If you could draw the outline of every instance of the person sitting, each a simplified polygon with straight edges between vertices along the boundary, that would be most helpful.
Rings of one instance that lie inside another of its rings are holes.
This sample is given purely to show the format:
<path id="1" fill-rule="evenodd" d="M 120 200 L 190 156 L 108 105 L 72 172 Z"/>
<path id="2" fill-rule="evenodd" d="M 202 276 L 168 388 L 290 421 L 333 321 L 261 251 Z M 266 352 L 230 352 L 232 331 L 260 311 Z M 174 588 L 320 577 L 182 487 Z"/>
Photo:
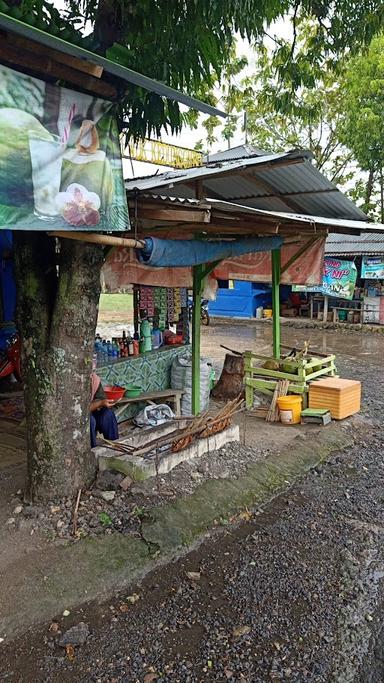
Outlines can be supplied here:
<path id="1" fill-rule="evenodd" d="M 100 379 L 94 371 L 92 374 L 92 394 L 90 408 L 90 426 L 91 448 L 97 447 L 97 441 L 96 437 L 98 431 L 107 439 L 114 440 L 118 439 L 118 423 L 114 412 L 112 409 L 114 402 L 106 398 L 105 393 Z"/>
<path id="2" fill-rule="evenodd" d="M 291 292 L 289 299 L 290 304 L 293 309 L 295 309 L 298 316 L 302 315 L 303 311 L 308 311 L 309 305 L 305 294 L 300 293 L 296 292 Z"/>

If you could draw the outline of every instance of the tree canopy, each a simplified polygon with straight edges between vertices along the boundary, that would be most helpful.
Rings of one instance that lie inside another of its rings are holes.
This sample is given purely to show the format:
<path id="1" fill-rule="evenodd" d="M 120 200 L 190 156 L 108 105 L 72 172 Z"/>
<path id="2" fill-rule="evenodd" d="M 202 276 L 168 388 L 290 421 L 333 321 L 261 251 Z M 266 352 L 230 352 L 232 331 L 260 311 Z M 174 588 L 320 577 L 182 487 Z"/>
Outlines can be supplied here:
<path id="1" fill-rule="evenodd" d="M 369 172 L 372 171 L 375 176 L 382 175 L 384 166 L 384 36 L 374 38 L 366 53 L 351 59 L 341 80 L 343 119 L 340 125 L 340 135 L 342 140 L 353 152 L 361 168 Z"/>
<path id="2" fill-rule="evenodd" d="M 384 3 L 379 0 L 205 0 L 67 0 L 67 9 L 63 16 L 69 24 L 79 20 L 80 25 L 92 27 L 95 50 L 105 53 L 117 42 L 127 47 L 128 66 L 178 89 L 209 99 L 207 92 L 216 80 L 220 80 L 230 58 L 237 36 L 245 37 L 252 43 L 261 44 L 269 26 L 282 17 L 291 25 L 291 40 L 276 42 L 273 58 L 279 79 L 285 83 L 287 100 L 292 89 L 313 84 L 313 70 L 321 71 L 325 63 L 333 62 L 346 51 L 354 51 L 360 46 L 368 43 L 380 30 L 384 23 Z M 131 134 L 143 135 L 153 132 L 158 135 L 164 126 L 177 131 L 184 121 L 177 104 L 164 101 L 156 95 L 132 88 L 127 92 L 122 113 L 129 121 Z M 299 45 L 296 38 L 299 24 L 310 19 L 314 27 L 310 40 L 304 45 Z M 31 0 L 22 0 L 30 4 Z"/>

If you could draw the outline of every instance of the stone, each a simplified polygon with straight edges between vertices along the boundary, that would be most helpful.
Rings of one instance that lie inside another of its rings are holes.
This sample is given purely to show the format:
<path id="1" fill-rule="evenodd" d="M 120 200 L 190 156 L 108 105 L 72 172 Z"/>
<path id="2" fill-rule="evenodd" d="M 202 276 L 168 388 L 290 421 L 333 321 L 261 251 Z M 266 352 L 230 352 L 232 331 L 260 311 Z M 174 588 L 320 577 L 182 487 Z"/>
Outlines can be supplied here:
<path id="1" fill-rule="evenodd" d="M 104 491 L 117 491 L 121 483 L 124 478 L 123 474 L 109 470 L 104 470 L 98 472 L 96 480 L 96 487 Z"/>
<path id="2" fill-rule="evenodd" d="M 65 632 L 58 641 L 58 645 L 61 647 L 65 647 L 69 645 L 76 647 L 84 644 L 89 636 L 90 633 L 88 624 L 84 622 L 80 622 L 80 623 L 72 627 Z"/>
<path id="3" fill-rule="evenodd" d="M 61 507 L 58 505 L 52 505 L 50 508 L 50 513 L 52 514 L 56 514 L 61 511 Z"/>
<path id="4" fill-rule="evenodd" d="M 10 517 L 6 522 L 6 525 L 12 526 L 11 525 L 15 524 L 15 519 L 14 517 Z"/>
<path id="5" fill-rule="evenodd" d="M 100 494 L 100 495 L 104 500 L 108 502 L 112 502 L 114 499 L 116 494 L 115 491 L 112 491 L 108 490 L 106 491 L 102 491 Z"/>
<path id="6" fill-rule="evenodd" d="M 131 477 L 127 476 L 120 481 L 119 486 L 125 491 L 126 491 L 130 488 L 133 483 L 133 479 Z"/>
<path id="7" fill-rule="evenodd" d="M 23 511 L 23 506 L 21 505 L 19 505 L 14 508 L 13 513 L 14 514 L 18 515 L 19 514 Z"/>

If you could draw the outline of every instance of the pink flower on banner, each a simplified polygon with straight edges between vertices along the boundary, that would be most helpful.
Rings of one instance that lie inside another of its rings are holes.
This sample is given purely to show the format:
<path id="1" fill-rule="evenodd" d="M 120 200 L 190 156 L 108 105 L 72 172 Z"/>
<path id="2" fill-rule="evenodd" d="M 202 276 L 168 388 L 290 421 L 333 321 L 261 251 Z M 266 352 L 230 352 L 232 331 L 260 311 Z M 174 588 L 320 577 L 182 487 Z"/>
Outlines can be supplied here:
<path id="1" fill-rule="evenodd" d="M 83 225 L 90 226 L 97 225 L 100 221 L 100 215 L 99 211 L 100 205 L 100 198 L 95 192 L 89 192 L 84 186 L 74 183 L 69 185 L 66 191 L 58 193 L 55 200 L 56 207 L 65 221 L 71 225 L 78 227 Z"/>

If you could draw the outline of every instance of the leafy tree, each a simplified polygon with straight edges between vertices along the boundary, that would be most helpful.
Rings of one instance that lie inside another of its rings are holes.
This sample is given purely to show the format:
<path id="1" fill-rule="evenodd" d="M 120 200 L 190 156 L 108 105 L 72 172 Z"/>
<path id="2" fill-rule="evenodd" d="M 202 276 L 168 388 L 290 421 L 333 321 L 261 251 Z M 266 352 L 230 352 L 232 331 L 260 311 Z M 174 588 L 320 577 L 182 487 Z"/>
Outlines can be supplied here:
<path id="1" fill-rule="evenodd" d="M 383 0 L 302 0 L 166 0 L 67 0 L 66 10 L 55 16 L 48 31 L 61 22 L 70 40 L 73 33 L 73 25 L 90 28 L 89 47 L 113 58 L 117 42 L 126 48 L 127 66 L 192 94 L 206 97 L 215 82 L 220 80 L 228 64 L 237 35 L 261 44 L 267 26 L 284 15 L 293 26 L 291 46 L 277 44 L 274 54 L 277 77 L 291 93 L 293 88 L 309 85 L 313 76 L 308 74 L 308 64 L 318 71 L 330 60 L 347 50 L 368 42 L 383 24 Z M 99 277 L 103 254 L 100 248 L 63 241 L 57 250 L 54 239 L 42 234 L 25 233 L 15 235 L 15 243 L 19 320 L 23 336 L 24 365 L 28 389 L 25 394 L 28 429 L 28 452 L 30 488 L 35 497 L 50 498 L 72 493 L 89 482 L 93 471 L 93 461 L 89 446 L 88 419 L 90 363 L 100 287 Z M 119 117 L 128 121 L 127 135 L 159 134 L 165 127 L 177 131 L 191 116 L 182 114 L 177 104 L 131 86 L 122 94 Z M 312 18 L 316 29 L 310 43 L 300 47 L 295 38 L 297 23 L 308 17 Z M 40 14 L 44 7 L 52 10 L 52 5 L 45 0 L 12 0 L 12 4 Z"/>
<path id="2" fill-rule="evenodd" d="M 383 182 L 384 154 L 384 37 L 380 36 L 374 39 L 366 52 L 350 60 L 341 82 L 341 108 L 343 112 L 343 116 L 339 123 L 338 130 L 341 140 L 353 153 L 361 169 L 367 172 L 368 179 L 364 189 L 364 209 L 375 213 L 375 196 L 379 195 L 379 202 L 380 210 L 376 213 L 384 223 L 384 186 Z M 362 188 L 357 183 L 355 191 L 357 197 Z"/>
<path id="3" fill-rule="evenodd" d="M 206 141 L 209 148 L 218 138 L 219 132 L 222 138 L 228 142 L 241 125 L 248 141 L 261 149 L 271 152 L 277 152 L 295 148 L 306 148 L 313 152 L 315 165 L 334 182 L 342 184 L 351 178 L 348 169 L 353 155 L 343 144 L 338 133 L 339 122 L 343 119 L 337 72 L 330 69 L 324 71 L 320 77 L 315 76 L 316 68 L 312 72 L 313 79 L 310 86 L 302 86 L 296 90 L 291 90 L 288 98 L 286 96 L 287 78 L 284 83 L 277 75 L 276 61 L 269 48 L 262 44 L 253 51 L 252 60 L 255 64 L 253 74 L 246 67 L 248 62 L 244 59 L 235 58 L 232 67 L 225 70 L 225 79 L 222 85 L 222 101 L 227 112 L 231 112 L 227 124 L 220 129 L 221 121 L 215 117 L 210 117 L 204 124 L 209 134 Z M 301 47 L 310 40 L 315 28 L 313 24 L 303 23 L 295 40 Z M 232 76 L 237 75 L 237 82 Z"/>

